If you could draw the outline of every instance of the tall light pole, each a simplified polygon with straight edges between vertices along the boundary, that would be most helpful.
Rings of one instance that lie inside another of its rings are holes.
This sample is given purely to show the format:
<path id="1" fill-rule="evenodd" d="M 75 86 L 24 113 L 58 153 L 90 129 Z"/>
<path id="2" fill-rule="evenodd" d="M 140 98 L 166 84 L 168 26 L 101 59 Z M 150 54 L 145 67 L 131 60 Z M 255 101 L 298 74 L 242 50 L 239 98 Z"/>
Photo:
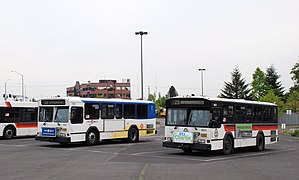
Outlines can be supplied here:
<path id="1" fill-rule="evenodd" d="M 5 96 L 4 98 L 6 101 L 7 97 L 7 82 L 11 79 L 8 79 L 5 83 Z"/>
<path id="2" fill-rule="evenodd" d="M 141 39 L 141 99 L 143 99 L 143 54 L 142 41 L 142 37 L 143 35 L 147 35 L 148 33 L 149 32 L 138 31 L 140 32 L 135 32 L 135 35 L 140 35 Z"/>
<path id="3" fill-rule="evenodd" d="M 205 69 L 201 68 L 203 69 L 198 69 L 201 73 L 201 81 L 202 85 L 201 83 L 202 87 L 202 97 L 204 93 L 203 92 L 203 71 L 207 70 Z"/>
<path id="4" fill-rule="evenodd" d="M 24 94 L 24 78 L 23 74 L 20 73 L 16 71 L 12 71 L 10 72 L 14 72 L 18 74 L 22 77 L 22 101 L 24 102 L 25 101 Z"/>

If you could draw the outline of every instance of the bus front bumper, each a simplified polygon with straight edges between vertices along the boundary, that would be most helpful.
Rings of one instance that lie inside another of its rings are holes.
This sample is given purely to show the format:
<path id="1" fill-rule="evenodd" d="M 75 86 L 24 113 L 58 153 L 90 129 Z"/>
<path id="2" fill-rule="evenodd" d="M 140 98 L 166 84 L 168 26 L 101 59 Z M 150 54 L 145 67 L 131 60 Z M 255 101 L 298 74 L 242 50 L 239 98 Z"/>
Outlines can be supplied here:
<path id="1" fill-rule="evenodd" d="M 211 149 L 211 144 L 192 144 L 176 143 L 170 142 L 168 141 L 164 141 L 163 143 L 163 147 L 171 148 L 186 149 L 191 150 L 195 150 L 210 151 Z"/>
<path id="2" fill-rule="evenodd" d="M 37 136 L 36 135 L 35 140 L 42 141 L 54 142 L 65 143 L 69 143 L 71 142 L 71 138 L 69 137 L 47 137 Z"/>

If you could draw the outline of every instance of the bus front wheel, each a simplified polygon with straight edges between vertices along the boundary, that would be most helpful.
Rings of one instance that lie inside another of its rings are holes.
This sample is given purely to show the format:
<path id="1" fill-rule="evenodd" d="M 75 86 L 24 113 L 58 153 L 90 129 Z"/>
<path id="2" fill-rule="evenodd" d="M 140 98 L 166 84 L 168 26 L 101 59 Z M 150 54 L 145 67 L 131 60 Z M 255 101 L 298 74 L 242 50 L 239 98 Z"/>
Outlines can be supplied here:
<path id="1" fill-rule="evenodd" d="M 4 139 L 12 139 L 15 133 L 15 131 L 12 127 L 8 126 L 10 127 L 7 127 L 4 129 L 3 136 Z"/>
<path id="2" fill-rule="evenodd" d="M 223 141 L 223 151 L 222 149 L 223 154 L 228 155 L 226 154 L 231 154 L 233 151 L 233 141 L 231 137 L 232 136 L 226 136 Z"/>
<path id="3" fill-rule="evenodd" d="M 89 145 L 95 145 L 97 144 L 99 139 L 98 134 L 94 129 L 92 129 L 88 131 L 86 135 L 86 144 Z"/>

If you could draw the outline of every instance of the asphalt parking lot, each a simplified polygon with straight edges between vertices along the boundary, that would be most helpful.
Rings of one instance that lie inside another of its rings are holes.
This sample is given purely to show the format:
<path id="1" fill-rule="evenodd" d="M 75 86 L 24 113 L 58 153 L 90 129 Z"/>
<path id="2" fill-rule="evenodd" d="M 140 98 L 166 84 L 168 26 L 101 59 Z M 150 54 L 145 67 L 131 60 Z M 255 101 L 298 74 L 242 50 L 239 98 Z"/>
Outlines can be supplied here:
<path id="1" fill-rule="evenodd" d="M 73 144 L 67 147 L 63 147 L 56 143 L 52 143 L 35 141 L 34 138 L 18 138 L 10 140 L 0 140 L 0 160 L 1 166 L 0 175 L 0 179 L 54 179 L 131 179 L 217 179 L 299 179 L 299 138 L 281 135 L 279 143 L 267 146 L 265 151 L 261 152 L 257 152 L 247 149 L 237 149 L 233 155 L 223 155 L 218 152 L 196 152 L 190 155 L 184 154 L 182 150 L 162 148 L 163 134 L 163 126 L 158 125 L 158 131 L 159 133 L 155 136 L 141 138 L 139 143 L 127 143 L 120 141 L 113 141 L 103 142 L 95 146 L 86 146 L 82 144 Z"/>

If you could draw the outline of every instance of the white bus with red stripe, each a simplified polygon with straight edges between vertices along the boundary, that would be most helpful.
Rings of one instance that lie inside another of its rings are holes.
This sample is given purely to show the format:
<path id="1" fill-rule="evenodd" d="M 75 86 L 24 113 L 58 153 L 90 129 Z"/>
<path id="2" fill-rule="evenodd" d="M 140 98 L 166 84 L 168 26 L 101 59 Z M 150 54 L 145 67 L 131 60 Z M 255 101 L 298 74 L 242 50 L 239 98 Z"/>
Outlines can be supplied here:
<path id="1" fill-rule="evenodd" d="M 175 97 L 166 100 L 165 138 L 163 144 L 164 147 L 181 149 L 185 152 L 189 153 L 195 150 L 204 150 L 208 151 L 215 150 L 221 150 L 225 154 L 229 154 L 233 152 L 235 148 L 253 146 L 257 151 L 261 151 L 265 149 L 265 145 L 276 143 L 278 140 L 278 127 L 277 106 L 272 103 L 233 99 L 211 98 L 190 96 L 192 97 Z"/>
<path id="2" fill-rule="evenodd" d="M 10 139 L 16 136 L 35 136 L 37 131 L 37 108 L 38 106 L 37 102 L 30 102 L 10 101 L 1 101 L 0 104 L 0 136 L 4 139 Z"/>

